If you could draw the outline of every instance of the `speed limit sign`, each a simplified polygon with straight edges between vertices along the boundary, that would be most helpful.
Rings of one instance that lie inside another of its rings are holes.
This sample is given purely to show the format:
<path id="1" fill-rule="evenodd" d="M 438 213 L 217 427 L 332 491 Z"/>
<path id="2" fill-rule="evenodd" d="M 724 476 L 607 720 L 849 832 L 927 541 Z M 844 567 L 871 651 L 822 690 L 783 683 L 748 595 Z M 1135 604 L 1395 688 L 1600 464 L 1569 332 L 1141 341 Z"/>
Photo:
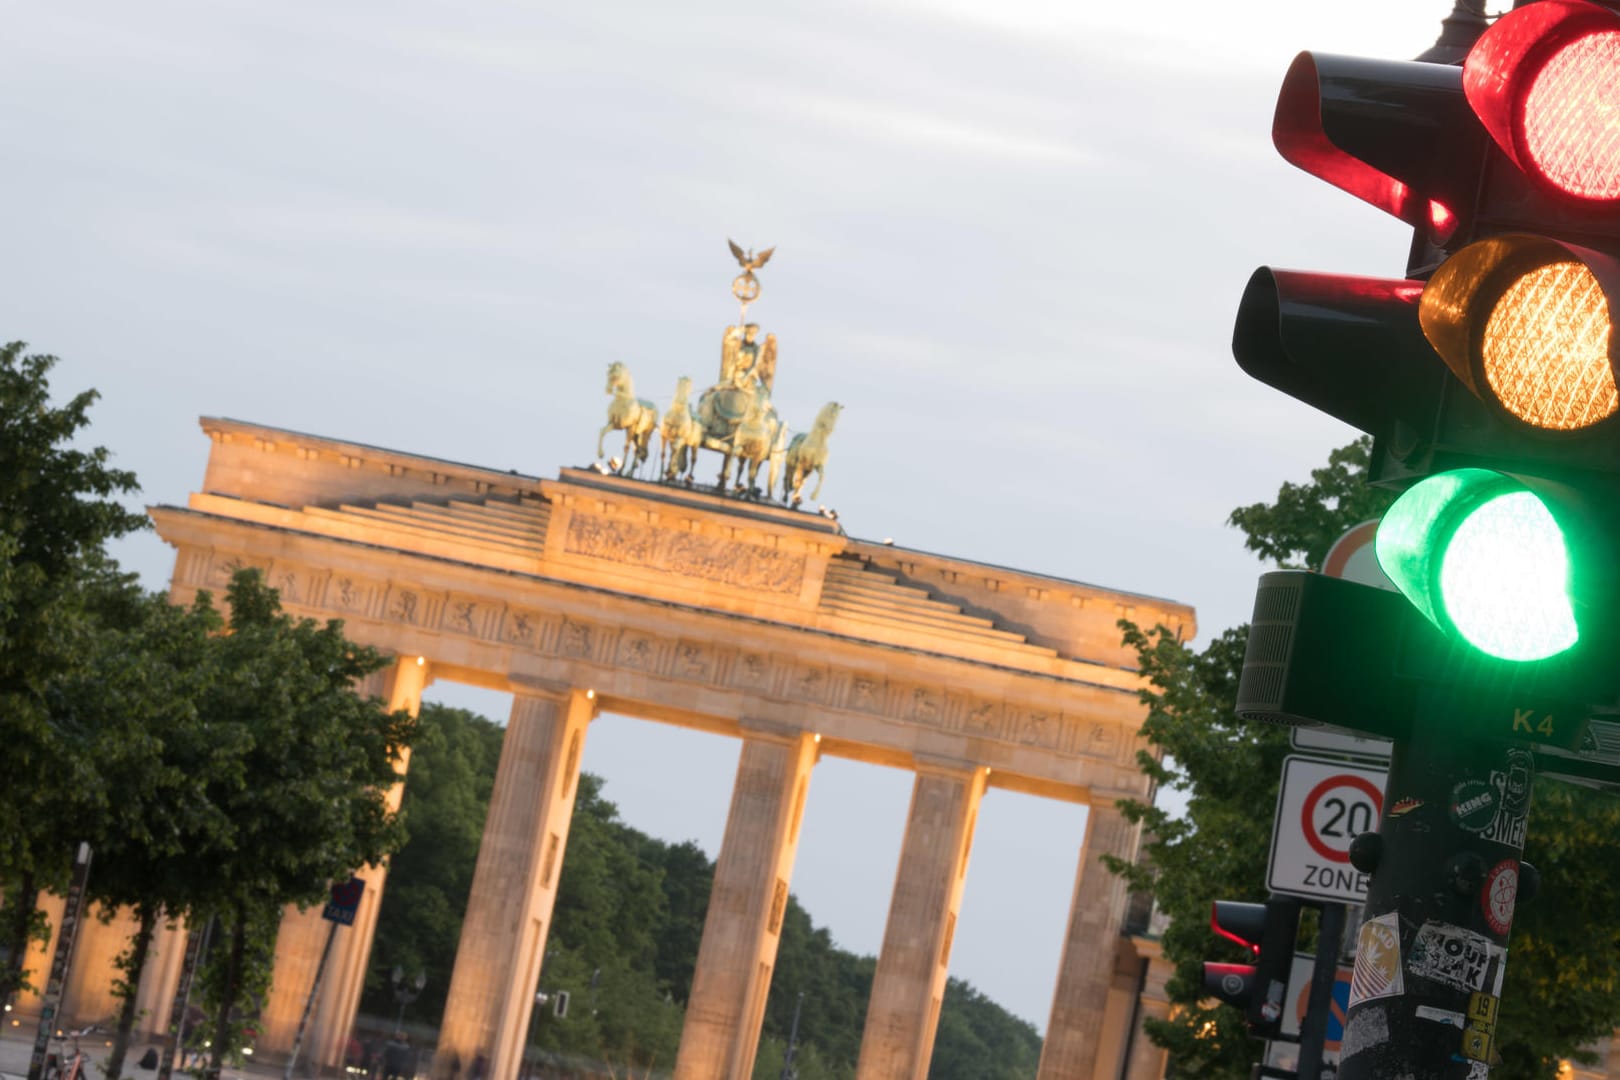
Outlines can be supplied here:
<path id="1" fill-rule="evenodd" d="M 1275 817 L 1267 883 L 1272 892 L 1357 905 L 1366 900 L 1367 877 L 1349 864 L 1349 846 L 1359 834 L 1377 831 L 1382 813 L 1383 793 L 1387 778 L 1386 771 L 1297 756 L 1285 758 Z"/>

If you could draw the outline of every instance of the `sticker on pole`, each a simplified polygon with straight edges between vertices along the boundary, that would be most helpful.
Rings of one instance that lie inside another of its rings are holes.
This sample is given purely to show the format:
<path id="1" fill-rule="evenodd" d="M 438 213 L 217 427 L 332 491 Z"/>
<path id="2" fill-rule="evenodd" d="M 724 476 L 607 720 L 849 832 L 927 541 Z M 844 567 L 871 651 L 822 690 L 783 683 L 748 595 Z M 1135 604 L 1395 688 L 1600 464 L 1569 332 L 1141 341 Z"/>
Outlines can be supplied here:
<path id="1" fill-rule="evenodd" d="M 1387 776 L 1385 771 L 1293 755 L 1285 759 L 1274 822 L 1267 883 L 1272 892 L 1351 904 L 1365 903 L 1368 878 L 1349 863 L 1349 848 L 1356 835 L 1377 831 L 1382 811 L 1382 799 Z"/>

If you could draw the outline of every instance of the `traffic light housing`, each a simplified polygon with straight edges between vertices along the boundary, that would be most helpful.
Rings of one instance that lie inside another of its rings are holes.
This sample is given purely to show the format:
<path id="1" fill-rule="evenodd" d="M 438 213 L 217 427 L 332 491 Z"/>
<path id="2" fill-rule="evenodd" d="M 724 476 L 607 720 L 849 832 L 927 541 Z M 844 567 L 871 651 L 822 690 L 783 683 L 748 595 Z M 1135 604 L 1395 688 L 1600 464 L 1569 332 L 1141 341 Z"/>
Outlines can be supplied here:
<path id="1" fill-rule="evenodd" d="M 1298 898 L 1275 896 L 1263 903 L 1217 900 L 1212 903 L 1211 930 L 1250 951 L 1253 963 L 1204 962 L 1202 984 L 1206 994 L 1242 1010 L 1252 1035 L 1263 1038 L 1275 1038 L 1280 1030 L 1287 984 L 1293 960 L 1302 903 Z"/>
<path id="2" fill-rule="evenodd" d="M 1374 547 L 1380 564 L 1424 625 L 1383 604 L 1376 624 L 1340 625 L 1336 637 L 1395 633 L 1378 669 L 1355 677 L 1389 681 L 1381 696 L 1404 700 L 1410 680 L 1489 690 L 1501 706 L 1537 695 L 1608 711 L 1620 696 L 1620 510 L 1620 348 L 1611 317 L 1620 298 L 1620 13 L 1586 0 L 1539 0 L 1497 18 L 1458 66 L 1301 53 L 1284 79 L 1272 133 L 1284 158 L 1406 222 L 1415 230 L 1404 278 L 1378 279 L 1262 268 L 1249 280 L 1234 329 L 1234 356 L 1249 374 L 1375 437 L 1371 481 L 1403 491 L 1380 525 Z M 1277 677 L 1276 653 L 1250 635 L 1250 701 L 1284 701 L 1289 688 L 1259 682 Z M 1284 708 L 1271 718 L 1342 723 Z M 1572 745 L 1562 722 L 1557 744 Z"/>

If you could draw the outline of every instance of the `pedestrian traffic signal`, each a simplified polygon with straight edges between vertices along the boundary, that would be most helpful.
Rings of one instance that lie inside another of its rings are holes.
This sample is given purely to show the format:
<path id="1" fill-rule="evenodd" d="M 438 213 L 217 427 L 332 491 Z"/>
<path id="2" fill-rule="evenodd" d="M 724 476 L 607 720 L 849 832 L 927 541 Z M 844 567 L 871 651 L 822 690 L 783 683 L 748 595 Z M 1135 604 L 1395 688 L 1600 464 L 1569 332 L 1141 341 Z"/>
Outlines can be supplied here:
<path id="1" fill-rule="evenodd" d="M 1280 1030 L 1284 997 L 1295 949 L 1302 902 L 1296 898 L 1275 896 L 1263 903 L 1218 900 L 1212 903 L 1211 929 L 1217 934 L 1251 951 L 1253 963 L 1206 962 L 1203 966 L 1203 989 L 1210 995 L 1242 1010 L 1252 1035 L 1264 1038 L 1274 1037 Z"/>
<path id="2" fill-rule="evenodd" d="M 1250 279 L 1234 331 L 1234 354 L 1246 372 L 1375 436 L 1372 481 L 1404 490 L 1379 527 L 1374 547 L 1381 566 L 1406 599 L 1469 661 L 1454 668 L 1507 685 L 1557 686 L 1594 704 L 1620 694 L 1620 667 L 1610 661 L 1620 643 L 1620 390 L 1620 347 L 1611 318 L 1620 297 L 1620 14 L 1586 0 L 1540 0 L 1504 14 L 1474 43 L 1461 67 L 1301 54 L 1283 81 L 1273 139 L 1285 158 L 1414 226 L 1405 279 L 1348 278 L 1263 268 Z"/>

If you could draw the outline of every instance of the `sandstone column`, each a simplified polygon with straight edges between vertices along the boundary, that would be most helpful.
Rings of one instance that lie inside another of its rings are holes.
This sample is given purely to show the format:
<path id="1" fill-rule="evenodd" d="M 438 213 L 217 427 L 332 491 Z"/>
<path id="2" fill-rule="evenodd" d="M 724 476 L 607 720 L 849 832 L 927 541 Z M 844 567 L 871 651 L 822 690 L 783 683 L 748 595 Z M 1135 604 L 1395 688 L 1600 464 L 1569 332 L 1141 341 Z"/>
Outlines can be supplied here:
<path id="1" fill-rule="evenodd" d="M 366 883 L 353 925 L 338 927 L 313 1013 L 300 1052 L 300 1059 L 319 1065 L 341 1065 L 343 1051 L 351 1028 L 372 943 L 386 872 L 384 866 L 369 866 L 355 871 Z M 258 1051 L 284 1055 L 290 1052 L 332 923 L 321 917 L 322 904 L 301 911 L 291 904 L 285 910 L 278 935 L 272 984 L 260 1017 Z M 419 657 L 400 657 L 393 666 L 373 674 L 356 687 L 360 693 L 382 699 L 387 709 L 417 715 L 428 678 L 427 664 Z M 408 764 L 408 750 L 398 769 L 402 778 L 388 792 L 388 806 L 397 811 L 403 795 L 404 774 Z M 176 946 L 184 949 L 183 937 Z"/>
<path id="2" fill-rule="evenodd" d="M 1126 820 L 1116 806 L 1107 802 L 1090 805 L 1055 993 L 1037 1075 L 1040 1080 L 1060 1080 L 1098 1076 L 1098 1060 L 1105 1013 L 1124 916 L 1126 893 L 1124 882 L 1100 863 L 1106 854 L 1130 861 L 1135 857 L 1139 828 Z M 1117 1069 L 1099 1075 L 1117 1076 Z"/>
<path id="3" fill-rule="evenodd" d="M 256 1053 L 284 1056 L 290 1052 L 331 924 L 321 918 L 322 907 L 315 905 L 301 912 L 294 904 L 284 908 L 276 940 L 275 958 L 271 985 L 259 1019 Z M 222 933 L 220 925 L 216 925 L 215 935 Z"/>
<path id="4" fill-rule="evenodd" d="M 140 1037 L 154 1038 L 166 1032 L 174 996 L 177 991 L 187 937 L 186 925 L 179 920 L 172 921 L 163 916 L 154 931 L 136 1000 L 137 1017 L 135 1030 Z"/>
<path id="5" fill-rule="evenodd" d="M 978 808 L 985 788 L 986 771 L 922 766 L 916 778 L 885 934 L 874 978 L 856 1073 L 857 1080 L 924 1080 L 928 1072 Z"/>
<path id="6" fill-rule="evenodd" d="M 675 1080 L 727 1080 L 751 1075 L 784 914 L 810 773 L 817 756 L 815 738 L 807 733 L 771 734 L 745 721 L 743 742 L 727 823 L 715 874 L 674 1074 Z"/>
<path id="7" fill-rule="evenodd" d="M 1170 1007 L 1165 985 L 1174 972 L 1173 966 L 1164 958 L 1155 944 L 1148 953 L 1148 965 L 1143 987 L 1139 998 L 1137 1019 L 1132 1038 L 1125 1080 L 1162 1080 L 1167 1064 L 1167 1051 L 1152 1043 L 1143 1029 L 1143 1021 L 1150 1019 L 1164 1020 L 1169 1017 Z"/>
<path id="8" fill-rule="evenodd" d="M 105 1027 L 120 1008 L 120 1000 L 113 995 L 114 982 L 122 976 L 116 965 L 117 957 L 124 951 L 138 926 L 129 908 L 119 908 L 105 923 L 106 909 L 100 904 L 87 904 L 74 941 L 71 966 L 66 979 L 58 1027 L 73 1027 L 95 1024 Z M 46 957 L 44 967 L 34 981 L 42 986 L 50 969 L 51 957 Z M 90 872 L 95 873 L 94 853 L 92 853 Z"/>
<path id="9" fill-rule="evenodd" d="M 50 926 L 49 940 L 44 943 L 30 939 L 24 961 L 29 982 L 35 989 L 18 993 L 13 1000 L 14 1011 L 12 1018 L 25 1017 L 37 1020 L 43 1007 L 43 992 L 49 975 L 65 906 L 64 897 L 40 891 L 35 905 L 44 915 Z"/>
<path id="10" fill-rule="evenodd" d="M 1092 1076 L 1098 1080 L 1119 1080 L 1124 1070 L 1131 1037 L 1131 1026 L 1136 1009 L 1145 961 L 1140 958 L 1129 939 L 1122 937 L 1116 945 L 1111 981 L 1102 1015 L 1101 1028 Z"/>
<path id="11" fill-rule="evenodd" d="M 448 1076 L 453 1053 L 465 1071 L 480 1053 L 489 1062 L 488 1080 L 513 1080 L 519 1070 L 571 819 L 587 724 L 594 714 L 594 696 L 578 690 L 545 696 L 526 691 L 515 698 L 502 749 L 441 1028 L 433 1075 Z"/>

